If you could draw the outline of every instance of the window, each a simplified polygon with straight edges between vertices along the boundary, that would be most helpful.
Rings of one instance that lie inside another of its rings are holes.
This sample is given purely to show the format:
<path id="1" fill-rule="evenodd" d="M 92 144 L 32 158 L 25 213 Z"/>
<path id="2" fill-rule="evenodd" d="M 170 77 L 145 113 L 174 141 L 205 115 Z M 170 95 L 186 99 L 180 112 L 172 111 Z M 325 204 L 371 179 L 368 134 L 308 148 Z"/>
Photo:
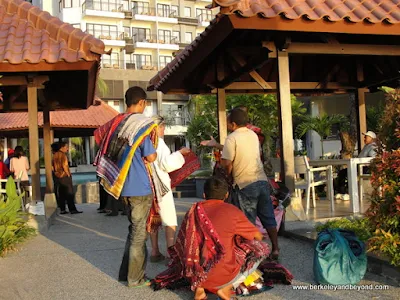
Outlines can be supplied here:
<path id="1" fill-rule="evenodd" d="M 135 42 L 147 42 L 151 37 L 150 33 L 150 29 L 144 28 L 132 28 L 132 36 Z"/>
<path id="2" fill-rule="evenodd" d="M 89 34 L 91 34 L 97 38 L 104 39 L 117 39 L 118 35 L 118 33 L 117 26 L 113 25 L 90 24 L 86 24 L 86 29 Z"/>
<path id="3" fill-rule="evenodd" d="M 172 61 L 172 56 L 159 56 L 159 58 L 160 68 L 164 68 L 166 65 Z"/>
<path id="4" fill-rule="evenodd" d="M 204 9 L 196 8 L 196 15 L 200 22 L 207 22 L 211 21 L 214 17 L 211 10 L 207 9 Z"/>
<path id="5" fill-rule="evenodd" d="M 171 9 L 169 5 L 163 4 L 157 4 L 157 15 L 160 17 L 169 17 L 171 12 Z"/>
<path id="6" fill-rule="evenodd" d="M 124 38 L 130 38 L 131 36 L 131 28 L 129 27 L 125 27 L 124 25 L 123 30 L 124 34 Z"/>
<path id="7" fill-rule="evenodd" d="M 106 68 L 118 68 L 120 67 L 119 54 L 118 52 L 112 52 L 111 55 L 103 55 L 102 57 L 103 67 Z"/>
<path id="8" fill-rule="evenodd" d="M 184 7 L 184 16 L 187 17 L 191 17 L 191 7 Z"/>
<path id="9" fill-rule="evenodd" d="M 167 44 L 171 44 L 171 31 L 167 30 L 158 30 L 158 33 L 159 37 L 158 35 L 159 41 L 160 41 Z"/>
<path id="10" fill-rule="evenodd" d="M 129 56 L 127 56 L 126 64 L 127 69 L 135 69 L 139 70 L 144 69 L 149 69 L 149 67 L 152 67 L 152 62 L 151 55 L 136 54 L 132 54 Z"/>
<path id="11" fill-rule="evenodd" d="M 173 31 L 172 34 L 173 39 L 175 43 L 180 43 L 180 31 Z"/>
<path id="12" fill-rule="evenodd" d="M 193 39 L 192 33 L 190 32 L 186 32 L 185 35 L 185 43 L 191 43 Z"/>
<path id="13" fill-rule="evenodd" d="M 130 11 L 130 1 L 128 0 L 122 0 L 123 10 L 126 11 Z"/>
<path id="14" fill-rule="evenodd" d="M 121 7 L 121 3 L 119 1 L 115 0 L 103 0 L 99 1 L 86 1 L 85 4 L 86 9 L 89 9 L 101 11 L 112 11 L 117 12 L 115 11 L 120 11 Z M 78 0 L 72 0 L 73 2 L 76 1 L 80 1 Z"/>
<path id="15" fill-rule="evenodd" d="M 179 16 L 179 6 L 175 5 L 171 5 L 171 15 L 172 17 L 176 17 Z"/>
<path id="16" fill-rule="evenodd" d="M 150 10 L 149 3 L 147 2 L 139 2 L 135 1 L 134 3 L 133 1 L 133 9 L 134 13 L 144 15 L 148 15 L 150 14 Z"/>

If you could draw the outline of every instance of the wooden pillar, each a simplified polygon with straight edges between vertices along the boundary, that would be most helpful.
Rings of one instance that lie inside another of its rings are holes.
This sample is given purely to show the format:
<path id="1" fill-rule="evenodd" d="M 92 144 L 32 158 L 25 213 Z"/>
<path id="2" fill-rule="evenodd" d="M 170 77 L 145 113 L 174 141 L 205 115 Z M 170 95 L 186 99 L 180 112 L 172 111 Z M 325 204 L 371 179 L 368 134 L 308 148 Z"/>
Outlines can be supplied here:
<path id="1" fill-rule="evenodd" d="M 30 163 L 31 173 L 32 195 L 32 201 L 31 205 L 35 205 L 37 201 L 41 201 L 40 180 L 40 174 L 39 151 L 39 142 L 38 119 L 38 110 L 37 91 L 37 87 L 33 84 L 29 84 L 27 89 L 28 101 L 29 137 L 29 143 Z"/>
<path id="2" fill-rule="evenodd" d="M 8 157 L 8 144 L 7 137 L 4 137 L 3 144 L 4 142 L 3 147 L 3 161 L 5 161 Z"/>
<path id="3" fill-rule="evenodd" d="M 358 130 L 359 128 L 358 137 L 358 149 L 360 154 L 361 150 L 364 146 L 364 141 L 362 133 L 364 133 L 368 130 L 367 128 L 366 115 L 365 94 L 368 90 L 369 89 L 362 88 L 358 88 L 357 91 L 358 114 Z M 361 63 L 357 63 L 357 80 L 359 83 L 364 81 L 363 65 Z"/>
<path id="4" fill-rule="evenodd" d="M 219 143 L 223 145 L 227 136 L 227 126 L 226 105 L 226 94 L 224 89 L 218 89 L 217 92 L 217 100 L 218 116 L 217 114 L 218 122 L 219 142 Z"/>
<path id="5" fill-rule="evenodd" d="M 52 138 L 52 133 L 50 122 L 50 112 L 48 104 L 46 102 L 46 104 L 43 108 L 43 130 L 44 152 L 45 167 L 46 181 L 46 193 L 54 193 L 54 190 L 52 174 L 52 154 L 51 150 Z"/>
<path id="6" fill-rule="evenodd" d="M 291 102 L 290 81 L 289 58 L 287 52 L 277 51 L 278 75 L 278 81 L 277 86 L 280 121 L 280 127 L 281 157 L 283 161 L 283 176 L 285 184 L 292 193 L 295 189 L 294 164 L 294 151 L 293 132 L 292 115 Z"/>
<path id="7" fill-rule="evenodd" d="M 162 114 L 162 101 L 163 95 L 162 97 L 162 92 L 157 92 L 157 114 L 160 115 Z"/>
<path id="8" fill-rule="evenodd" d="M 85 148 L 86 160 L 86 164 L 89 165 L 91 164 L 90 148 L 90 144 L 89 137 L 85 137 L 84 140 L 85 138 Z"/>

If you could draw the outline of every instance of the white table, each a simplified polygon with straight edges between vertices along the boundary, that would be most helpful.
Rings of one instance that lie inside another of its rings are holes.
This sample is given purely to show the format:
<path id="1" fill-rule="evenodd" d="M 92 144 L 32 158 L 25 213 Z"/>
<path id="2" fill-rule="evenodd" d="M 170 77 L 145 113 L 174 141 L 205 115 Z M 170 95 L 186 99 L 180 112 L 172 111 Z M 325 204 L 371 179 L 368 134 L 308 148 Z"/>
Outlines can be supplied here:
<path id="1" fill-rule="evenodd" d="M 312 160 L 308 161 L 310 166 L 330 166 L 347 165 L 348 183 L 349 193 L 351 201 L 351 211 L 354 213 L 360 213 L 360 208 L 359 197 L 357 173 L 357 164 L 366 164 L 370 163 L 373 158 L 369 157 L 367 158 L 362 158 L 340 159 L 332 159 Z"/>

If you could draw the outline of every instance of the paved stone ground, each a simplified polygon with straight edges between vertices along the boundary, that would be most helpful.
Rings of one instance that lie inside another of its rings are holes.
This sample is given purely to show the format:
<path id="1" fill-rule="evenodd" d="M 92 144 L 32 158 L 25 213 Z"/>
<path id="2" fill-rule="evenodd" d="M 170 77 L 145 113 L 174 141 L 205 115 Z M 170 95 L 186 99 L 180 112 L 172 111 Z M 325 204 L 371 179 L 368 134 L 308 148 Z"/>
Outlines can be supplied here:
<path id="1" fill-rule="evenodd" d="M 106 217 L 96 212 L 97 204 L 87 204 L 78 206 L 85 212 L 79 215 L 63 215 L 57 217 L 54 224 L 47 233 L 38 236 L 21 245 L 18 252 L 11 253 L 5 258 L 0 260 L 0 299 L 11 300 L 17 299 L 42 300 L 97 299 L 95 300 L 122 299 L 159 300 L 192 299 L 192 293 L 186 290 L 176 291 L 169 291 L 165 290 L 154 292 L 149 288 L 130 289 L 117 281 L 117 275 L 122 256 L 127 230 L 128 222 L 126 216 Z M 305 291 L 294 290 L 292 286 L 277 285 L 271 290 L 266 293 L 247 298 L 251 300 L 273 299 L 399 299 L 400 288 L 381 277 L 370 274 L 360 284 L 388 285 L 388 290 L 384 291 L 377 290 L 367 291 L 323 291 L 319 290 Z M 312 269 L 313 248 L 309 243 L 284 238 L 280 238 L 281 256 L 282 262 L 295 276 L 294 285 L 305 285 L 314 284 Z M 176 201 L 180 220 L 195 199 L 181 199 Z M 166 267 L 162 264 L 149 264 L 147 273 L 150 277 L 154 276 Z M 165 243 L 162 237 L 162 251 L 165 251 Z M 210 295 L 209 300 L 216 298 Z"/>

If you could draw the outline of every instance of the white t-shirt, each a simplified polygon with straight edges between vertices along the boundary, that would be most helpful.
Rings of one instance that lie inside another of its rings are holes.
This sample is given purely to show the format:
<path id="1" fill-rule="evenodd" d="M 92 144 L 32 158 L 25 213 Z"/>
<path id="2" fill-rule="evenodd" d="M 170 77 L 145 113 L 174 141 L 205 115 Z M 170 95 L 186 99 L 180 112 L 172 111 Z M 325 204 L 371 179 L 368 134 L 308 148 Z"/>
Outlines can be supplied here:
<path id="1" fill-rule="evenodd" d="M 260 148 L 258 136 L 251 130 L 245 127 L 242 127 L 237 129 L 226 138 L 221 158 L 232 161 L 233 167 L 232 174 L 234 182 L 241 189 L 252 183 L 259 181 L 267 181 L 268 179 L 264 171 L 263 165 L 260 156 Z"/>

